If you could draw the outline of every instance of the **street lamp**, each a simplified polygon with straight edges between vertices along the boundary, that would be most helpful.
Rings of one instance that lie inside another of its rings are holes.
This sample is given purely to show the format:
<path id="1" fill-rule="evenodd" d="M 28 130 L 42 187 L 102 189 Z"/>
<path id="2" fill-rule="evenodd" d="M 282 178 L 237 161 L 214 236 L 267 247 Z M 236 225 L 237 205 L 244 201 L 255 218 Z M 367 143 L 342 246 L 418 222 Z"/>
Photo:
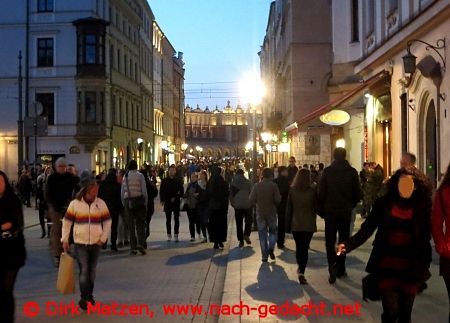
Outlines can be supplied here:
<path id="1" fill-rule="evenodd" d="M 197 152 L 197 159 L 200 159 L 200 154 L 203 150 L 204 149 L 200 146 L 196 146 L 196 148 L 195 148 Z"/>
<path id="2" fill-rule="evenodd" d="M 181 150 L 183 151 L 184 155 L 184 159 L 186 159 L 186 151 L 188 147 L 188 144 L 184 143 L 182 144 L 181 145 Z"/>
<path id="3" fill-rule="evenodd" d="M 244 78 L 240 85 L 240 94 L 242 102 L 249 104 L 253 113 L 253 144 L 252 179 L 253 183 L 256 183 L 257 156 L 258 152 L 257 150 L 256 131 L 256 106 L 260 104 L 265 93 L 265 89 L 264 85 L 262 81 L 257 73 L 248 73 Z"/>
<path id="4" fill-rule="evenodd" d="M 143 145 L 144 140 L 141 138 L 137 138 L 137 144 L 138 144 L 137 148 L 139 153 L 138 156 L 138 161 L 137 161 L 139 166 L 141 165 L 142 161 L 141 162 L 142 157 Z"/>

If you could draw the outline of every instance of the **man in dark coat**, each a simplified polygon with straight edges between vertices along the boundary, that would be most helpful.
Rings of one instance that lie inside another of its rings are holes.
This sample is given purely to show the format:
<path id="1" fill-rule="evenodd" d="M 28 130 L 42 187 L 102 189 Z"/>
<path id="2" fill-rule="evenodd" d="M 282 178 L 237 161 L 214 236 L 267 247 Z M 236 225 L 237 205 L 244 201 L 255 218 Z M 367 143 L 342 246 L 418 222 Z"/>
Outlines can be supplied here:
<path id="1" fill-rule="evenodd" d="M 324 170 L 319 188 L 319 196 L 320 214 L 325 220 L 325 235 L 327 255 L 330 276 L 329 281 L 332 285 L 337 277 L 341 277 L 345 275 L 345 255 L 336 258 L 336 234 L 339 233 L 339 243 L 345 241 L 349 238 L 351 218 L 351 212 L 361 198 L 361 192 L 358 174 L 356 170 L 350 165 L 346 159 L 346 150 L 343 148 L 336 148 L 334 152 L 334 160 L 332 164 Z"/>
<path id="2" fill-rule="evenodd" d="M 289 186 L 288 169 L 284 166 L 280 166 L 278 169 L 278 174 L 279 174 L 278 178 L 274 180 L 277 185 L 281 195 L 281 202 L 277 205 L 278 225 L 278 232 L 277 245 L 279 249 L 283 249 L 285 241 L 285 219 L 286 209 L 289 192 L 290 184 Z"/>
<path id="3" fill-rule="evenodd" d="M 154 212 L 154 199 L 158 194 L 158 190 L 155 183 L 151 180 L 150 173 L 150 166 L 148 166 L 144 168 L 139 171 L 144 175 L 145 180 L 148 198 L 147 206 L 146 223 L 146 237 L 147 239 L 150 235 L 150 224 L 152 216 Z"/>
<path id="4" fill-rule="evenodd" d="M 104 181 L 101 182 L 99 186 L 98 197 L 102 199 L 106 204 L 108 208 L 112 221 L 111 232 L 111 250 L 118 252 L 116 242 L 117 244 L 118 225 L 119 219 L 119 215 L 123 208 L 121 201 L 121 185 L 117 180 L 117 172 L 115 168 L 110 168 Z"/>
<path id="5" fill-rule="evenodd" d="M 48 177 L 45 194 L 49 209 L 49 215 L 52 223 L 51 230 L 51 244 L 56 260 L 55 266 L 59 268 L 59 259 L 63 250 L 61 242 L 62 226 L 62 220 L 69 204 L 73 198 L 78 186 L 79 179 L 71 173 L 67 172 L 67 161 L 63 158 L 59 158 L 55 163 L 55 167 L 56 171 Z"/>
<path id="6" fill-rule="evenodd" d="M 174 232 L 175 242 L 178 242 L 179 227 L 180 205 L 180 199 L 184 194 L 184 190 L 182 181 L 176 174 L 176 169 L 175 165 L 170 165 L 168 173 L 168 177 L 164 178 L 161 183 L 160 190 L 160 200 L 164 207 L 164 211 L 166 215 L 166 222 L 167 236 L 168 242 L 172 240 L 171 228 L 171 224 L 172 212 L 174 215 Z"/>
<path id="7" fill-rule="evenodd" d="M 294 156 L 291 156 L 289 159 L 289 164 L 287 168 L 288 170 L 288 176 L 289 184 L 291 184 L 298 171 L 298 167 L 296 165 L 296 160 Z"/>

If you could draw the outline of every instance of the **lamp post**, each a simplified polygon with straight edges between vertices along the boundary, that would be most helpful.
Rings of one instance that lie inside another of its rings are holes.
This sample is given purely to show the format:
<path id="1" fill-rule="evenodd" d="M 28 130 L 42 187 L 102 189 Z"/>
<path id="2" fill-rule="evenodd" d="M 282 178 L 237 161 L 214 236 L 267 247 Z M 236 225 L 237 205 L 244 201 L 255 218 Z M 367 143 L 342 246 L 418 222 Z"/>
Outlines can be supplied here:
<path id="1" fill-rule="evenodd" d="M 182 144 L 181 145 L 181 149 L 184 155 L 184 159 L 186 159 L 186 151 L 188 147 L 188 144 L 184 143 Z"/>
<path id="2" fill-rule="evenodd" d="M 196 148 L 195 148 L 197 152 L 197 158 L 199 161 L 200 157 L 200 154 L 203 150 L 204 149 L 200 146 L 196 146 Z"/>
<path id="3" fill-rule="evenodd" d="M 142 157 L 143 145 L 144 140 L 141 138 L 137 138 L 137 145 L 138 143 L 137 148 L 139 153 L 138 154 L 138 165 L 139 167 L 142 163 L 142 159 L 141 161 Z"/>
<path id="4" fill-rule="evenodd" d="M 246 75 L 241 83 L 240 90 L 240 94 L 241 98 L 244 103 L 248 103 L 253 113 L 253 140 L 252 175 L 252 182 L 255 183 L 257 182 L 256 174 L 257 164 L 257 156 L 258 152 L 257 147 L 257 140 L 256 135 L 257 129 L 256 125 L 257 121 L 256 114 L 256 107 L 261 103 L 262 99 L 265 94 L 265 88 L 259 76 L 255 73 L 251 73 Z"/>

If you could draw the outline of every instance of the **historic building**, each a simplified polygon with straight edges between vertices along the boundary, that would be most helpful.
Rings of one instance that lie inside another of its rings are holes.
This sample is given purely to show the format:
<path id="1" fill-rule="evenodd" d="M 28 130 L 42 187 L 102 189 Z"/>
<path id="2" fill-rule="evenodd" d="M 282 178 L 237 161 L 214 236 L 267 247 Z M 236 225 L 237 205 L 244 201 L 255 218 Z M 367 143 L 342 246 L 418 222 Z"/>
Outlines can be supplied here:
<path id="1" fill-rule="evenodd" d="M 187 147 L 185 156 L 222 158 L 227 157 L 245 157 L 252 148 L 248 147 L 248 142 L 253 140 L 254 122 L 252 121 L 256 119 L 257 138 L 259 141 L 260 133 L 258 124 L 262 124 L 262 115 L 259 108 L 254 112 L 248 109 L 244 109 L 238 105 L 236 108 L 231 108 L 229 100 L 227 104 L 222 110 L 217 107 L 211 111 L 208 107 L 201 109 L 198 105 L 195 109 L 187 105 L 184 112 L 185 135 Z"/>
<path id="2" fill-rule="evenodd" d="M 322 27 L 312 24 L 308 30 L 313 39 L 317 31 L 321 36 L 331 31 L 332 61 L 322 57 L 321 62 L 331 62 L 329 76 L 323 78 L 322 88 L 327 89 L 329 100 L 307 109 L 304 104 L 293 105 L 293 110 L 301 111 L 296 114 L 283 111 L 288 105 L 280 98 L 296 98 L 291 92 L 300 87 L 276 81 L 283 75 L 280 67 L 287 62 L 278 54 L 286 48 L 283 41 L 289 38 L 283 28 L 288 29 L 288 18 L 295 13 L 295 4 L 309 2 L 280 0 L 272 3 L 266 35 L 261 53 L 261 73 L 274 91 L 268 99 L 264 108 L 269 112 L 281 110 L 285 130 L 291 130 L 291 151 L 302 163 L 317 160 L 329 162 L 332 149 L 337 146 L 345 146 L 349 154 L 348 158 L 353 166 L 360 168 L 363 161 L 373 161 L 381 164 L 387 177 L 397 169 L 402 152 L 409 151 L 418 155 L 418 167 L 435 183 L 441 179 L 450 159 L 450 152 L 445 145 L 450 133 L 447 111 L 448 102 L 446 89 L 450 88 L 450 77 L 446 69 L 446 63 L 450 21 L 450 0 L 363 0 L 331 1 L 330 13 L 324 9 L 321 15 L 315 11 L 317 7 L 304 6 L 306 15 L 316 18 L 320 15 Z M 308 74 L 309 69 L 290 69 L 293 80 L 299 80 L 303 95 L 308 93 L 303 85 L 309 78 L 311 86 L 316 83 Z M 299 23 L 306 23 L 309 18 L 298 16 Z M 293 39 L 289 43 L 291 47 L 296 45 Z M 327 55 L 326 49 L 322 47 L 323 55 Z M 270 114 L 264 119 L 271 121 Z M 285 117 L 292 114 L 291 120 Z M 312 60 L 310 65 L 316 67 Z"/>
<path id="3" fill-rule="evenodd" d="M 0 84 L 0 168 L 6 170 L 9 175 L 15 177 L 19 158 L 28 163 L 49 163 L 62 155 L 82 169 L 91 169 L 99 172 L 112 166 L 124 168 L 130 159 L 136 159 L 138 163 L 159 161 L 162 149 L 158 142 L 165 139 L 175 143 L 174 150 L 180 156 L 180 143 L 184 141 L 184 132 L 180 121 L 184 105 L 184 65 L 181 54 L 175 55 L 175 50 L 158 26 L 146 0 L 109 0 L 87 1 L 20 0 L 13 2 L 0 2 L 0 38 L 9 44 L 1 51 Z M 24 118 L 25 137 L 22 145 L 18 134 L 19 106 Z M 19 51 L 21 58 L 23 96 L 19 94 L 18 83 Z"/>
<path id="4" fill-rule="evenodd" d="M 283 131 L 287 132 L 289 136 L 290 147 L 287 153 L 278 153 L 277 162 L 287 164 L 288 155 L 293 155 L 301 162 L 307 162 L 330 161 L 330 130 L 319 127 L 299 127 L 297 122 L 319 105 L 326 103 L 329 99 L 327 84 L 331 74 L 332 53 L 331 46 L 331 3 L 327 0 L 276 0 L 271 3 L 264 42 L 261 47 L 260 56 L 261 76 L 268 90 L 268 94 L 263 103 L 263 108 L 265 127 L 280 138 Z M 320 138 L 317 142 L 311 144 L 311 149 L 305 149 L 305 139 L 307 143 L 309 138 Z"/>

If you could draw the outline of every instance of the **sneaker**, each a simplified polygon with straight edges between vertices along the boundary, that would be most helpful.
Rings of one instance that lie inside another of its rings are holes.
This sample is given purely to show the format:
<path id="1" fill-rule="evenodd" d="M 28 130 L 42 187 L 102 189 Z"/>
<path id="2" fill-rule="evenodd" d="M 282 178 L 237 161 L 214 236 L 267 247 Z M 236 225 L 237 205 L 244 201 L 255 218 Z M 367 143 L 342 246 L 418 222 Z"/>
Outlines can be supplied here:
<path id="1" fill-rule="evenodd" d="M 193 242 L 195 241 L 195 237 L 191 237 L 190 241 Z"/>
<path id="2" fill-rule="evenodd" d="M 250 245 L 251 243 L 251 241 L 249 237 L 250 236 L 244 235 L 244 239 L 246 243 Z"/>
<path id="3" fill-rule="evenodd" d="M 215 249 L 219 249 L 219 244 L 218 243 L 214 243 L 213 249 L 214 248 Z"/>
<path id="4" fill-rule="evenodd" d="M 239 248 L 243 248 L 244 246 L 244 241 L 240 241 L 239 244 Z"/>
<path id="5" fill-rule="evenodd" d="M 220 243 L 218 244 L 221 249 L 225 248 L 224 247 L 223 243 L 222 242 L 218 242 Z"/>
<path id="6" fill-rule="evenodd" d="M 87 310 L 88 305 L 88 301 L 83 298 L 80 299 L 78 304 L 81 309 L 83 310 Z"/>
<path id="7" fill-rule="evenodd" d="M 172 239 L 172 235 L 171 234 L 167 234 L 167 240 L 169 243 Z"/>
<path id="8" fill-rule="evenodd" d="M 175 234 L 174 236 L 175 238 L 175 242 L 179 242 L 178 235 L 179 234 Z"/>
<path id="9" fill-rule="evenodd" d="M 270 259 L 275 260 L 275 257 L 273 249 L 270 249 L 269 251 L 269 255 Z"/>
<path id="10" fill-rule="evenodd" d="M 146 255 L 146 252 L 144 248 L 140 246 L 139 245 L 138 250 L 141 254 L 142 255 Z"/>
<path id="11" fill-rule="evenodd" d="M 300 283 L 300 284 L 304 285 L 308 284 L 306 279 L 303 274 L 299 274 L 298 278 Z"/>

